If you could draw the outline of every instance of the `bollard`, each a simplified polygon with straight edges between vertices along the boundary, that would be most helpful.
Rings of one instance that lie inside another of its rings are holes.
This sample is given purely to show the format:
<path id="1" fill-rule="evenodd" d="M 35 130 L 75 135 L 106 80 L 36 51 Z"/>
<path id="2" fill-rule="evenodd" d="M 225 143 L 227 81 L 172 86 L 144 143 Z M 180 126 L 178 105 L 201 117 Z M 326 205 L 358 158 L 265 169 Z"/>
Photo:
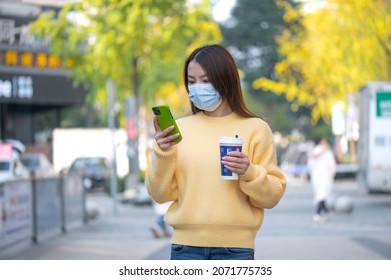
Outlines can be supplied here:
<path id="1" fill-rule="evenodd" d="M 95 219 L 99 214 L 99 209 L 96 204 L 89 201 L 86 201 L 86 210 L 85 208 L 87 219 Z"/>
<path id="2" fill-rule="evenodd" d="M 352 198 L 350 196 L 344 195 L 336 198 L 334 202 L 333 208 L 336 213 L 348 214 L 352 213 L 354 207 Z"/>
<path id="3" fill-rule="evenodd" d="M 30 175 L 31 184 L 32 198 L 32 234 L 31 239 L 33 243 L 37 244 L 38 242 L 38 222 L 37 203 L 37 192 L 36 179 L 34 171 L 32 171 Z"/>

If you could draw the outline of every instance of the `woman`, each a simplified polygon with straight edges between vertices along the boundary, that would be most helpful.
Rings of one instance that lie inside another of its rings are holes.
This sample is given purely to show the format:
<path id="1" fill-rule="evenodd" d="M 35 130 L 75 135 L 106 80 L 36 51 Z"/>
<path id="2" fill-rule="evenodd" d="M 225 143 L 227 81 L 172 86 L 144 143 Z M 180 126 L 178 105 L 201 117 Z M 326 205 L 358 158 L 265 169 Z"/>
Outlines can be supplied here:
<path id="1" fill-rule="evenodd" d="M 168 237 L 172 236 L 171 235 L 171 230 L 169 226 L 165 223 L 164 216 L 166 212 L 170 205 L 170 203 L 169 202 L 161 204 L 156 203 L 158 202 L 153 201 L 153 207 L 155 211 L 156 217 L 155 223 L 150 227 L 150 229 L 152 233 L 155 238 Z"/>
<path id="2" fill-rule="evenodd" d="M 310 172 L 311 184 L 313 189 L 314 195 L 314 201 L 316 205 L 315 213 L 313 217 L 313 221 L 320 223 L 325 221 L 330 218 L 330 214 L 326 202 L 332 193 L 336 168 L 336 164 L 334 155 L 330 148 L 328 141 L 324 138 L 315 139 L 315 147 L 311 151 L 308 158 L 308 167 Z"/>
<path id="3" fill-rule="evenodd" d="M 189 95 L 193 114 L 177 120 L 183 139 L 179 142 L 172 141 L 179 135 L 167 136 L 172 127 L 162 131 L 159 127 L 155 116 L 154 125 L 156 131 L 151 162 L 147 171 L 146 184 L 151 197 L 159 203 L 173 201 L 166 215 L 166 220 L 174 229 L 171 250 L 171 260 L 200 259 L 220 259 L 249 260 L 254 259 L 254 245 L 255 237 L 263 222 L 264 209 L 276 206 L 285 192 L 286 181 L 284 176 L 277 166 L 276 155 L 271 129 L 264 121 L 251 113 L 244 104 L 237 67 L 232 55 L 221 45 L 207 45 L 194 50 L 185 62 L 184 69 L 184 83 Z M 233 151 L 222 159 L 225 167 L 239 175 L 239 180 L 231 181 L 221 179 L 220 165 L 219 138 L 223 136 L 234 136 L 239 135 L 244 141 L 242 151 Z"/>

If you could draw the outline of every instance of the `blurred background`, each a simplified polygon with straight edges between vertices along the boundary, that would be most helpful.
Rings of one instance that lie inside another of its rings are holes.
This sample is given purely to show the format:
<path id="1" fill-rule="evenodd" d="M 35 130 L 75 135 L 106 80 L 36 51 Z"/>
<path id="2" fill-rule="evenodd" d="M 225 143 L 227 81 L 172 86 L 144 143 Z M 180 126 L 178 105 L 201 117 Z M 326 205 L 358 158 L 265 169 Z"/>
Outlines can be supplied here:
<path id="1" fill-rule="evenodd" d="M 98 194 L 113 198 L 113 213 L 118 213 L 118 203 L 130 203 L 134 205 L 153 205 L 143 185 L 153 134 L 151 106 L 168 103 L 175 118 L 191 114 L 190 105 L 182 80 L 183 64 L 187 56 L 198 46 L 215 43 L 225 45 L 233 55 L 239 68 L 246 102 L 252 112 L 264 118 L 271 126 L 274 133 L 279 165 L 288 176 L 308 180 L 307 154 L 315 138 L 324 137 L 331 143 L 337 164 L 337 178 L 350 178 L 366 192 L 391 193 L 391 0 L 342 1 L 338 0 L 165 0 L 157 1 L 127 0 L 0 0 L 0 249 L 27 238 L 35 241 L 54 229 L 65 232 L 75 224 L 85 223 L 91 216 L 93 206 L 88 203 L 88 197 Z"/>

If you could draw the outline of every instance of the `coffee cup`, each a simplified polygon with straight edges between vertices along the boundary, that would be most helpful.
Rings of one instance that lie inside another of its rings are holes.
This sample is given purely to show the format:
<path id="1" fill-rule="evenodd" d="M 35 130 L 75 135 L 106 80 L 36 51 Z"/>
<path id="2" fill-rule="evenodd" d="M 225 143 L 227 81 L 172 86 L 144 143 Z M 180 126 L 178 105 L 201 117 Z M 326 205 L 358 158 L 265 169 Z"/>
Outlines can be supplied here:
<path id="1" fill-rule="evenodd" d="M 223 157 L 227 156 L 227 153 L 234 151 L 241 151 L 242 149 L 243 142 L 242 138 L 234 137 L 230 137 L 224 136 L 219 138 L 220 154 L 221 176 L 222 179 L 227 180 L 237 180 L 238 178 L 238 174 L 231 171 L 227 169 L 221 161 Z"/>

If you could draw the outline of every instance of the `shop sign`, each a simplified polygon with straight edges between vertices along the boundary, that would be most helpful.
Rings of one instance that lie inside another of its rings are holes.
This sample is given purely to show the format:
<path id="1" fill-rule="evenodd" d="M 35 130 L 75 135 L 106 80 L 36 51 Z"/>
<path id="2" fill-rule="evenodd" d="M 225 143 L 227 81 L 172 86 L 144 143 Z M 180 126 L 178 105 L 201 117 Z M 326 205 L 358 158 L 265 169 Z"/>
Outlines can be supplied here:
<path id="1" fill-rule="evenodd" d="M 0 97 L 7 98 L 27 99 L 31 99 L 33 96 L 33 80 L 31 76 L 26 76 L 23 75 L 19 76 L 14 76 L 10 79 L 8 80 L 4 80 L 0 79 Z"/>
<path id="2" fill-rule="evenodd" d="M 376 116 L 378 117 L 391 118 L 391 92 L 377 92 L 376 97 Z"/>
<path id="3" fill-rule="evenodd" d="M 12 157 L 13 149 L 11 144 L 5 143 L 0 143 L 0 159 L 10 159 Z"/>
<path id="4" fill-rule="evenodd" d="M 62 59 L 55 55 L 44 52 L 37 52 L 23 51 L 11 49 L 5 50 L 0 50 L 0 65 L 12 67 L 18 67 L 16 66 L 27 68 L 52 69 L 61 69 L 62 66 L 69 68 L 73 66 L 73 61 L 69 60 L 63 61 Z"/>

